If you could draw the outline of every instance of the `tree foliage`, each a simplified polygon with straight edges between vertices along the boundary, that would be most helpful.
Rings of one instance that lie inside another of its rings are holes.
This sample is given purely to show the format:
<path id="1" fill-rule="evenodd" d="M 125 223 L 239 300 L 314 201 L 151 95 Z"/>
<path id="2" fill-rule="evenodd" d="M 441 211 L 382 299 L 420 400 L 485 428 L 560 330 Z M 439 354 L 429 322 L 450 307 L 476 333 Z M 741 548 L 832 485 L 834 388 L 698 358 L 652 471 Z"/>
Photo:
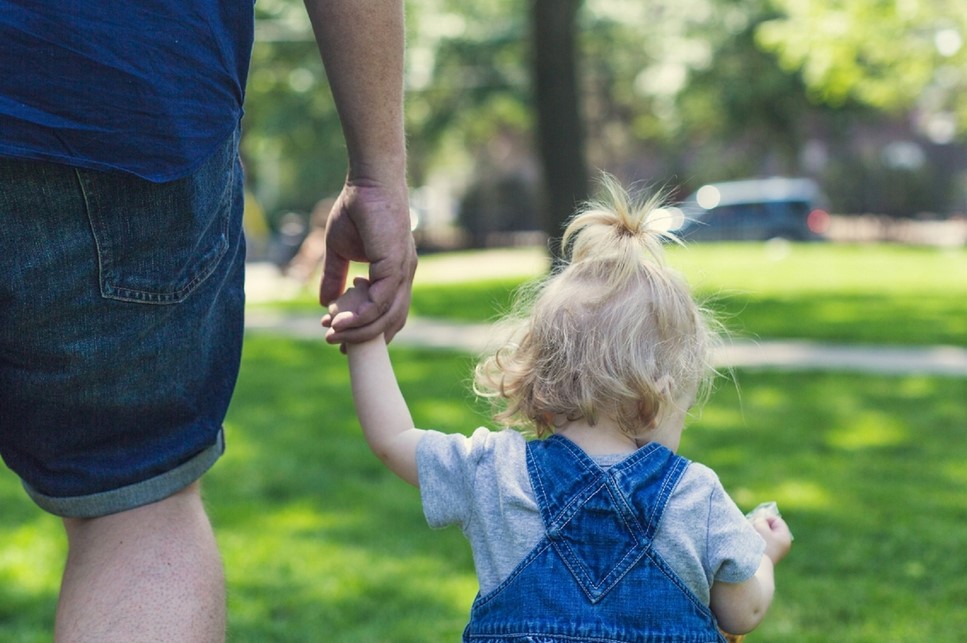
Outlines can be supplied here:
<path id="1" fill-rule="evenodd" d="M 320 199 L 337 191 L 344 180 L 346 171 L 345 147 L 337 114 L 326 85 L 324 71 L 303 4 L 297 0 L 260 0 L 256 5 L 256 36 L 245 104 L 246 114 L 243 121 L 242 153 L 247 175 L 255 196 L 269 212 L 276 214 L 288 210 L 307 212 Z"/>
<path id="2" fill-rule="evenodd" d="M 967 45 L 967 14 L 952 0 L 482 0 L 408 0 L 407 111 L 411 184 L 419 186 L 440 176 L 473 199 L 472 210 L 501 223 L 501 228 L 535 219 L 492 210 L 507 200 L 481 194 L 489 186 L 535 186 L 551 164 L 565 160 L 612 172 L 622 179 L 689 189 L 702 182 L 756 174 L 817 172 L 803 153 L 807 145 L 822 139 L 831 158 L 847 168 L 863 164 L 862 180 L 870 183 L 881 162 L 876 149 L 848 149 L 856 132 L 896 130 L 900 137 L 912 137 L 905 119 L 912 113 L 928 142 L 947 143 L 967 131 Z M 258 0 L 258 38 L 248 92 L 243 151 L 252 185 L 268 211 L 307 210 L 319 199 L 337 190 L 345 173 L 345 149 L 301 0 Z M 567 58 L 553 53 L 542 85 L 535 66 L 546 45 L 536 39 L 561 37 L 562 47 L 572 42 L 574 91 L 556 95 L 572 72 L 555 67 Z M 572 205 L 585 192 L 579 172 L 572 172 L 571 187 L 549 189 Z M 558 204 L 544 226 L 553 233 L 566 209 Z M 940 193 L 925 175 L 911 194 Z M 557 13 L 536 19 L 540 6 Z M 566 114 L 576 115 L 577 121 L 554 121 Z M 877 207 L 871 196 L 862 200 L 864 207 Z M 903 187 L 893 177 L 883 184 Z"/>
<path id="3" fill-rule="evenodd" d="M 917 108 L 924 132 L 938 142 L 948 142 L 958 133 L 967 132 L 967 45 L 967 13 L 959 0 L 825 0 L 773 0 L 782 15 L 761 24 L 756 37 L 763 48 L 776 52 L 784 69 L 800 72 L 811 95 L 830 105 L 840 106 L 852 99 L 880 110 L 899 112 Z"/>
<path id="4" fill-rule="evenodd" d="M 419 140 L 411 140 L 411 145 L 418 145 L 417 164 L 430 163 L 421 153 L 431 154 L 437 147 L 453 147 L 454 141 L 472 148 L 483 145 L 501 127 L 528 129 L 533 125 L 529 110 L 530 84 L 525 63 L 528 42 L 523 15 L 518 15 L 507 0 L 485 0 L 468 4 L 451 0 L 423 0 L 410 3 L 408 13 L 407 90 L 407 116 L 411 131 L 419 133 Z"/>

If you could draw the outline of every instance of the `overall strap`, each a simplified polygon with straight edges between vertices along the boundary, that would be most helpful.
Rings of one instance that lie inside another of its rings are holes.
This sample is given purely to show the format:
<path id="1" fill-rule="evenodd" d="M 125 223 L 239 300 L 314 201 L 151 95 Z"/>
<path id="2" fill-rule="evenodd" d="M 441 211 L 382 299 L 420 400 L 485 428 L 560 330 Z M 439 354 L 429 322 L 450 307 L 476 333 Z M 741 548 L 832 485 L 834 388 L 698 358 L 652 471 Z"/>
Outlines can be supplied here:
<path id="1" fill-rule="evenodd" d="M 548 539 L 575 579 L 592 602 L 598 602 L 649 550 L 669 498 L 689 463 L 661 445 L 650 443 L 614 466 L 606 469 L 599 466 L 575 444 L 564 437 L 555 435 L 544 440 L 529 442 L 527 449 L 527 467 Z"/>

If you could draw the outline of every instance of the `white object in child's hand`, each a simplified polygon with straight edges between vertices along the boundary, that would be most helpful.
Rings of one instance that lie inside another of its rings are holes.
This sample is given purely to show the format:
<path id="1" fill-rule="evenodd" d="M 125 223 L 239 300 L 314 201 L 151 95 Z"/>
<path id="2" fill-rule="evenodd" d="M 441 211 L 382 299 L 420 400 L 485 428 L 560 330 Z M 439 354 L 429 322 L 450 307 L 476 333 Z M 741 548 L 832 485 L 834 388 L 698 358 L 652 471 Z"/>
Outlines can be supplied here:
<path id="1" fill-rule="evenodd" d="M 746 516 L 750 522 L 754 522 L 760 519 L 766 519 L 774 517 L 781 517 L 776 501 L 768 501 L 760 504 L 746 515 Z M 789 538 L 794 539 L 791 533 Z"/>

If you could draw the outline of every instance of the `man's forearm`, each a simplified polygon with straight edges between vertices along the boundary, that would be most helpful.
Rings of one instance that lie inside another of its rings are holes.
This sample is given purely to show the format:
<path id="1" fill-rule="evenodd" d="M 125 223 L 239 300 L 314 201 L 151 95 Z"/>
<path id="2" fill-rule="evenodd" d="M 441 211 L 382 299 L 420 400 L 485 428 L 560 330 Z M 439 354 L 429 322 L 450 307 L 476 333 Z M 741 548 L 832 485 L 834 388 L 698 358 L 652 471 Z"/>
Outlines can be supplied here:
<path id="1" fill-rule="evenodd" d="M 343 128 L 348 150 L 351 179 L 397 180 L 405 175 L 405 144 L 403 118 L 404 16 L 402 0 L 305 0 Z"/>

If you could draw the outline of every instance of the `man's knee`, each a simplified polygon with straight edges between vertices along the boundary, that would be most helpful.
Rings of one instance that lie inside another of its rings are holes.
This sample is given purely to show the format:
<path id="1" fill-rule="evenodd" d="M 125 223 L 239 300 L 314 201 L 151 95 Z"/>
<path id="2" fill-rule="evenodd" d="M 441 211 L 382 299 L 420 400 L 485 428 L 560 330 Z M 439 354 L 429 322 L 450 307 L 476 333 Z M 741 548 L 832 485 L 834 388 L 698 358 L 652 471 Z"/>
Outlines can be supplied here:
<path id="1" fill-rule="evenodd" d="M 125 641 L 148 640 L 219 641 L 223 637 L 225 617 L 223 571 L 213 532 L 202 504 L 198 485 L 194 484 L 163 500 L 123 512 L 97 518 L 65 519 L 69 542 L 69 550 L 57 620 L 57 641 Z"/>

